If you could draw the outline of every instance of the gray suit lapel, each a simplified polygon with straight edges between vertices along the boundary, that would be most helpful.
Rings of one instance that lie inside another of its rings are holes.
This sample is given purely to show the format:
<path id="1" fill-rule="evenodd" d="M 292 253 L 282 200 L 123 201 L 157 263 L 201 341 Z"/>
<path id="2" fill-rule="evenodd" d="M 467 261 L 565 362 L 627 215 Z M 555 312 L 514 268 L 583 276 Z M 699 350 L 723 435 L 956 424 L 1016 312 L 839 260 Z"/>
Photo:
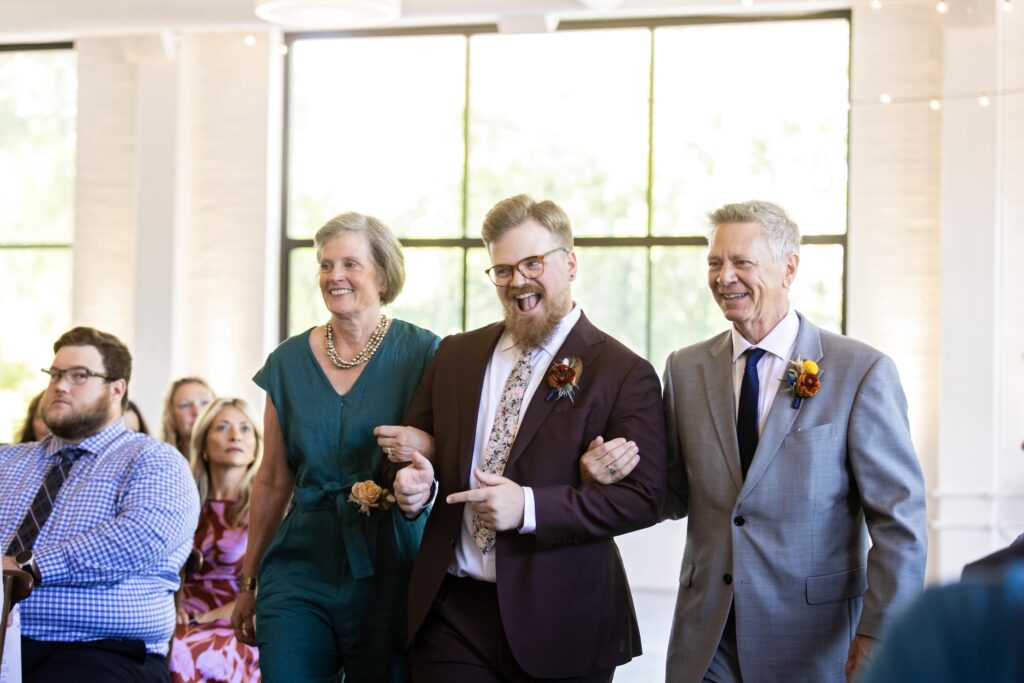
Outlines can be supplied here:
<path id="1" fill-rule="evenodd" d="M 757 449 L 741 491 L 738 503 L 742 501 L 751 491 L 777 455 L 783 441 L 791 429 L 796 418 L 803 408 L 803 404 L 797 409 L 792 408 L 793 394 L 787 389 L 781 386 L 772 404 L 766 424 L 760 436 Z M 800 315 L 800 325 L 794 349 L 794 356 L 815 361 L 820 363 L 823 357 L 819 329 Z M 771 381 L 777 381 L 782 378 L 772 378 Z"/>
<path id="2" fill-rule="evenodd" d="M 742 488 L 743 482 L 736 431 L 735 414 L 735 399 L 732 375 L 732 347 L 730 333 L 726 332 L 711 349 L 710 359 L 701 367 L 711 413 L 726 464 L 738 491 Z"/>

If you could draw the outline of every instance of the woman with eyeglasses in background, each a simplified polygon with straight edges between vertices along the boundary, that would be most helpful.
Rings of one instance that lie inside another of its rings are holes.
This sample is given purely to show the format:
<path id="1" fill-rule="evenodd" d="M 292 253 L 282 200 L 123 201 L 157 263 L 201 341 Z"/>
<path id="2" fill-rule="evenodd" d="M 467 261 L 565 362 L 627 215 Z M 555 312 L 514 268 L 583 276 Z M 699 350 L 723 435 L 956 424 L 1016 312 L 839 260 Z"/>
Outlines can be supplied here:
<path id="1" fill-rule="evenodd" d="M 162 437 L 164 441 L 173 445 L 186 457 L 188 457 L 190 440 L 194 423 L 199 415 L 214 399 L 215 395 L 207 382 L 200 377 L 190 376 L 177 379 L 171 385 L 165 401 L 162 423 L 163 427 Z"/>

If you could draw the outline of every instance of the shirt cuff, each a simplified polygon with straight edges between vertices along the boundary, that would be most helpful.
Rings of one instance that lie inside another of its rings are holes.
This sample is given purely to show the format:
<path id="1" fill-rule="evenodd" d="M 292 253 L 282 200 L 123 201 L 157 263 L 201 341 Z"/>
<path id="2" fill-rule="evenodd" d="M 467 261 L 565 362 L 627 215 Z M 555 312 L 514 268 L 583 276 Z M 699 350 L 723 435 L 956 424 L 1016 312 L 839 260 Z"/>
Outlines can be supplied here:
<path id="1" fill-rule="evenodd" d="M 531 487 L 522 487 L 524 494 L 523 524 L 519 530 L 519 534 L 533 534 L 536 530 L 536 516 L 534 495 Z"/>
<path id="2" fill-rule="evenodd" d="M 420 510 L 415 513 L 409 513 L 402 511 L 407 520 L 412 521 L 417 519 L 426 511 L 430 510 L 435 502 L 438 494 L 439 488 L 437 480 L 435 478 L 431 484 L 430 495 L 430 499 Z"/>
<path id="3" fill-rule="evenodd" d="M 33 558 L 39 570 L 40 576 L 40 586 L 44 583 L 48 585 L 60 585 L 68 580 L 70 576 L 70 572 L 62 552 L 58 550 L 46 550 L 37 552 L 33 548 Z"/>

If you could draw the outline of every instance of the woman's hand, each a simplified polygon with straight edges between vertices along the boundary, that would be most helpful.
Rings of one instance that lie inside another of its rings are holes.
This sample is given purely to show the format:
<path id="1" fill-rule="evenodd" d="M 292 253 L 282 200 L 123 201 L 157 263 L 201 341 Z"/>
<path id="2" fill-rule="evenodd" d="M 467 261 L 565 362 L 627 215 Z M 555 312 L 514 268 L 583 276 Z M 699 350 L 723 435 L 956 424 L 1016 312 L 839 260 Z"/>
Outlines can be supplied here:
<path id="1" fill-rule="evenodd" d="M 234 602 L 234 606 L 230 618 L 231 625 L 238 641 L 248 645 L 256 645 L 255 636 L 255 591 L 244 591 L 239 593 Z"/>
<path id="2" fill-rule="evenodd" d="M 377 439 L 378 444 L 392 462 L 411 462 L 413 453 L 417 452 L 429 459 L 434 456 L 434 438 L 429 434 L 415 427 L 387 425 L 382 425 L 375 428 L 373 432 Z"/>
<path id="3" fill-rule="evenodd" d="M 235 601 L 232 601 L 207 612 L 201 615 L 197 615 L 194 620 L 198 623 L 208 623 L 220 620 L 228 620 L 231 618 L 235 603 Z"/>
<path id="4" fill-rule="evenodd" d="M 187 611 L 182 607 L 178 607 L 177 610 L 176 621 L 177 625 L 182 626 L 189 624 L 191 618 Z"/>

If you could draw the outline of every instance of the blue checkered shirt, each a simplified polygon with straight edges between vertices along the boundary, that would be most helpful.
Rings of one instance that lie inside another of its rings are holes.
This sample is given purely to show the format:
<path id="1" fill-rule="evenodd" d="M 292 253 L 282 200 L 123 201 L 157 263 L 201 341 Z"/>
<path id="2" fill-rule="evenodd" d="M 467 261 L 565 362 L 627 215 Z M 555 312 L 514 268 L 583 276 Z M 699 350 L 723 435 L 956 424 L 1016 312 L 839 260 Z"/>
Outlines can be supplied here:
<path id="1" fill-rule="evenodd" d="M 121 420 L 76 445 L 88 452 L 78 458 L 54 502 L 53 510 L 31 549 L 43 579 L 21 607 L 22 635 L 44 641 L 84 641 L 108 638 L 142 640 L 150 653 L 166 654 L 176 617 L 173 595 L 179 584 L 179 570 L 191 549 L 198 519 L 199 497 L 185 458 L 171 446 L 125 428 Z M 40 442 L 0 447 L 0 540 L 7 549 L 50 468 L 58 461 L 56 454 L 70 444 L 53 435 Z"/>

